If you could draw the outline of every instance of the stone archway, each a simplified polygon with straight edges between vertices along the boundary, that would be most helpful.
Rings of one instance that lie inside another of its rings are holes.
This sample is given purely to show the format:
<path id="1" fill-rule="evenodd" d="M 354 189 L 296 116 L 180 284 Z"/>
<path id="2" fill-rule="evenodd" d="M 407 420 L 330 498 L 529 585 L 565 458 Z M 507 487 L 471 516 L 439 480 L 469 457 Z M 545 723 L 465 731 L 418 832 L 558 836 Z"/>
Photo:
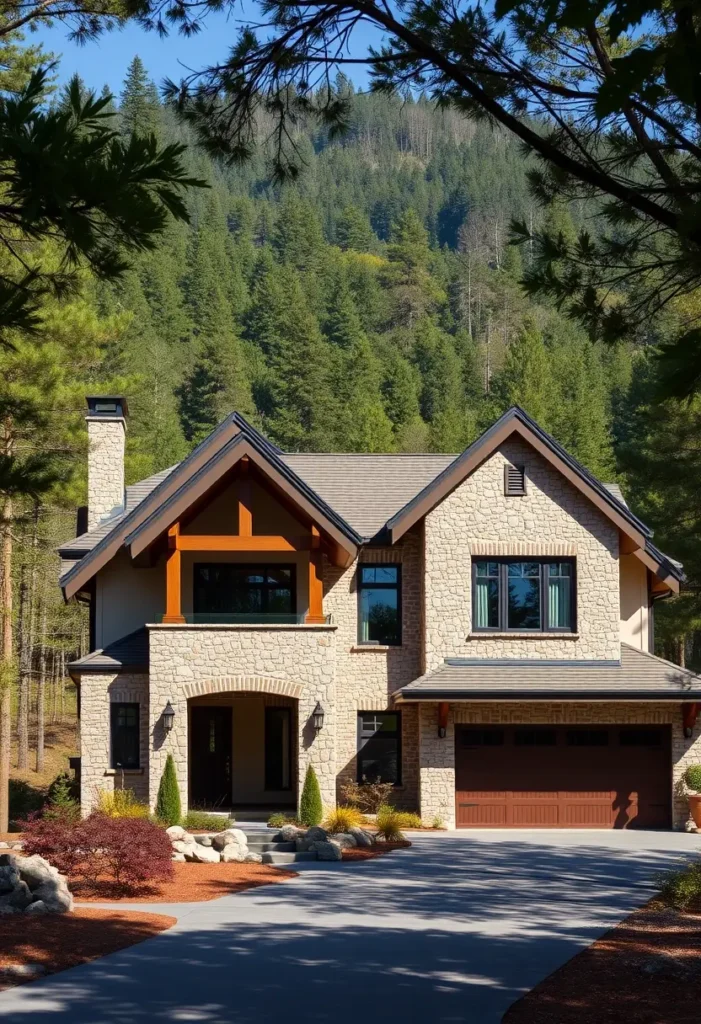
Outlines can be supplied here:
<path id="1" fill-rule="evenodd" d="M 188 700 L 194 697 L 200 697 L 219 693 L 243 691 L 273 694 L 297 699 L 301 698 L 303 691 L 303 685 L 291 681 L 256 675 L 238 675 L 236 676 L 225 676 L 184 685 L 182 692 L 183 697 Z"/>

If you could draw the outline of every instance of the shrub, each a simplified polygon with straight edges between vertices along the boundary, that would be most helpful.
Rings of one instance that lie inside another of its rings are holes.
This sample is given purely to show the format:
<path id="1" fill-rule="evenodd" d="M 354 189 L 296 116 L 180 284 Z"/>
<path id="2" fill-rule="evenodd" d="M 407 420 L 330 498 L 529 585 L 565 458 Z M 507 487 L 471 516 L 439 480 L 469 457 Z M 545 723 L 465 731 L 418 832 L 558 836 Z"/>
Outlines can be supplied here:
<path id="1" fill-rule="evenodd" d="M 234 817 L 225 817 L 199 810 L 190 810 L 182 821 L 183 827 L 189 830 L 197 830 L 218 832 L 223 831 L 232 826 L 235 822 Z"/>
<path id="2" fill-rule="evenodd" d="M 159 786 L 156 805 L 156 817 L 168 826 L 179 824 L 182 816 L 180 796 L 174 762 L 170 752 L 166 757 L 166 762 Z"/>
<path id="3" fill-rule="evenodd" d="M 300 819 L 296 815 L 288 814 L 281 812 L 274 813 L 268 818 L 267 825 L 272 828 L 282 828 L 285 824 L 301 825 Z"/>
<path id="4" fill-rule="evenodd" d="M 356 807 L 362 812 L 368 814 L 375 814 L 380 807 L 386 804 L 394 788 L 393 783 L 373 782 L 368 782 L 364 776 L 362 784 L 354 781 L 346 783 L 341 786 L 341 796 L 345 803 Z"/>
<path id="5" fill-rule="evenodd" d="M 365 819 L 362 813 L 356 807 L 340 805 L 329 812 L 324 820 L 323 825 L 326 830 L 333 833 L 340 833 L 347 832 L 350 828 L 359 826 L 363 824 Z"/>
<path id="6" fill-rule="evenodd" d="M 436 829 L 445 829 L 445 824 L 444 820 L 440 815 L 436 815 L 432 820 L 431 824 L 431 828 Z"/>
<path id="7" fill-rule="evenodd" d="M 309 765 L 306 772 L 300 803 L 299 817 L 302 824 L 308 826 L 318 825 L 322 821 L 323 810 L 318 780 L 313 766 Z"/>
<path id="8" fill-rule="evenodd" d="M 42 812 L 43 818 L 53 818 L 66 821 L 77 821 L 80 817 L 80 806 L 79 799 L 76 795 L 77 785 L 67 772 L 62 772 L 52 782 L 47 793 L 47 802 Z"/>
<path id="9" fill-rule="evenodd" d="M 697 793 L 701 793 L 701 764 L 696 764 L 688 767 L 685 772 L 684 776 L 684 780 L 689 789 L 694 791 Z"/>
<path id="10" fill-rule="evenodd" d="M 404 836 L 401 830 L 401 824 L 402 812 L 397 811 L 389 805 L 383 805 L 378 809 L 376 821 L 377 829 L 377 837 L 387 842 L 394 842 L 403 840 Z"/>
<path id="11" fill-rule="evenodd" d="M 419 815 L 413 812 L 399 811 L 395 811 L 397 818 L 397 822 L 400 828 L 419 829 L 423 827 L 422 819 Z"/>
<path id="12" fill-rule="evenodd" d="M 24 851 L 30 855 L 39 853 L 74 881 L 81 880 L 96 886 L 100 879 L 105 878 L 120 887 L 130 887 L 152 880 L 172 877 L 172 847 L 168 837 L 160 827 L 145 819 L 111 817 L 98 811 L 81 821 L 64 822 L 53 819 L 36 818 L 28 823 L 24 835 Z"/>
<path id="13" fill-rule="evenodd" d="M 23 819 L 40 810 L 44 802 L 44 796 L 42 792 L 23 780 L 9 779 L 9 817 L 11 824 L 19 826 Z"/>
<path id="14" fill-rule="evenodd" d="M 660 887 L 660 895 L 665 902 L 679 909 L 684 909 L 693 904 L 701 903 L 701 861 L 687 865 L 683 868 L 666 873 L 658 878 L 658 883 Z"/>
<path id="15" fill-rule="evenodd" d="M 134 793 L 131 789 L 117 789 L 112 791 L 100 790 L 98 794 L 98 812 L 112 818 L 148 818 L 150 814 L 148 805 L 137 800 Z"/>

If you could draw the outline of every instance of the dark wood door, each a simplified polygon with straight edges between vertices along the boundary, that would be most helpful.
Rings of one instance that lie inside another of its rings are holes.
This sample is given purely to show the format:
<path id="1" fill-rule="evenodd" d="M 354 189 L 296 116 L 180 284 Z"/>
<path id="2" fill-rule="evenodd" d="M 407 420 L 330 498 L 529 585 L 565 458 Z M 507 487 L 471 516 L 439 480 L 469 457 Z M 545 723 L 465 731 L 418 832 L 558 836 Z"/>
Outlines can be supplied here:
<path id="1" fill-rule="evenodd" d="M 227 807 L 231 805 L 232 721 L 232 708 L 195 706 L 190 710 L 190 806 L 194 808 Z"/>
<path id="2" fill-rule="evenodd" d="M 650 828 L 671 826 L 671 764 L 669 727 L 623 726 L 558 727 L 545 725 L 516 727 L 456 726 L 456 810 L 458 827 L 553 828 Z"/>

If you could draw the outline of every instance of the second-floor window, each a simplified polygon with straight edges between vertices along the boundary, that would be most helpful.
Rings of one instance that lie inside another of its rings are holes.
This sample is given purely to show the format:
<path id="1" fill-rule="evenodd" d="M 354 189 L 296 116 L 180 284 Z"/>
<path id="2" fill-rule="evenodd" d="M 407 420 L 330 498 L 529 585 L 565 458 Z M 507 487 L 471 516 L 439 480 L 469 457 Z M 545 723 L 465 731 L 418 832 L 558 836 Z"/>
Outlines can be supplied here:
<path id="1" fill-rule="evenodd" d="M 361 564 L 358 569 L 359 644 L 401 645 L 401 565 L 365 565 Z"/>
<path id="2" fill-rule="evenodd" d="M 474 631 L 523 632 L 572 632 L 575 628 L 575 560 L 523 560 L 499 559 L 495 560 L 477 560 L 473 563 L 472 622 Z"/>
<path id="3" fill-rule="evenodd" d="M 194 613 L 199 614 L 239 615 L 251 617 L 295 614 L 296 608 L 295 565 L 270 565 L 218 563 L 196 563 L 194 567 Z"/>

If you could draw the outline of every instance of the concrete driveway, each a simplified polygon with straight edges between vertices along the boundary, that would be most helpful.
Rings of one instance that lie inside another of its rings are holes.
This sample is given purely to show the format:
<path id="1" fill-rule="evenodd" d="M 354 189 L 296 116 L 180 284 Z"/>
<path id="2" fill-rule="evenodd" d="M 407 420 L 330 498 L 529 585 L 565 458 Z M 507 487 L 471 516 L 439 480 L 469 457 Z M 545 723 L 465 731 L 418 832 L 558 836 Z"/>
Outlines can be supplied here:
<path id="1" fill-rule="evenodd" d="M 304 865 L 299 879 L 202 904 L 135 906 L 177 914 L 179 921 L 173 929 L 137 946 L 95 962 L 0 994 L 0 1020 L 5 1024 L 141 1024 L 154 1021 L 260 1024 L 267 1021 L 337 1024 L 396 1024 L 400 1021 L 496 1024 L 512 1002 L 649 897 L 653 875 L 701 849 L 701 837 L 670 833 L 482 832 L 419 836 L 411 850 L 362 864 Z"/>

